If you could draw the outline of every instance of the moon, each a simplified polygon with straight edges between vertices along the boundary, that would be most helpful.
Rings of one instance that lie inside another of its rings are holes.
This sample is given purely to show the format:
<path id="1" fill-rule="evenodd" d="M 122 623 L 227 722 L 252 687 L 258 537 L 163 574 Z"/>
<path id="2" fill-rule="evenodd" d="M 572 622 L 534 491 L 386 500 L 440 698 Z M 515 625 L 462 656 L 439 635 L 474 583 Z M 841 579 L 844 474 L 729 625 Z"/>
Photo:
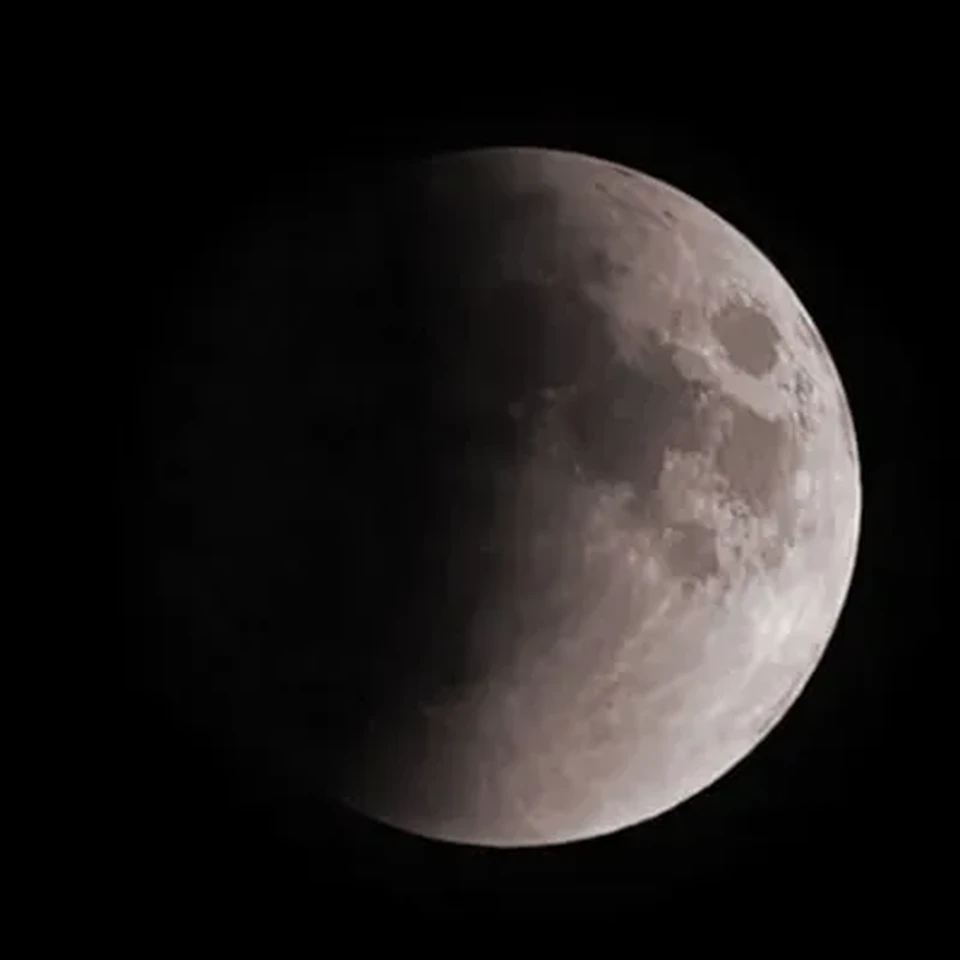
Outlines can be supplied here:
<path id="1" fill-rule="evenodd" d="M 604 835 L 655 817 L 706 788 L 747 755 L 787 711 L 815 669 L 839 617 L 854 566 L 861 508 L 858 457 L 851 415 L 837 370 L 810 316 L 776 268 L 739 232 L 700 203 L 654 178 L 585 155 L 506 147 L 448 155 L 426 162 L 406 188 L 404 217 L 411 230 L 403 268 L 408 294 L 427 323 L 432 357 L 433 460 L 439 518 L 429 532 L 432 592 L 416 608 L 433 608 L 419 667 L 432 678 L 391 699 L 389 722 L 372 723 L 341 796 L 359 811 L 390 825 L 436 839 L 499 847 L 553 844 Z"/>
<path id="2" fill-rule="evenodd" d="M 327 312 L 350 314 L 351 361 L 321 363 L 310 388 L 327 408 L 362 410 L 363 431 L 322 431 L 331 473 L 342 472 L 344 496 L 317 523 L 336 571 L 315 577 L 315 605 L 340 603 L 340 616 L 313 614 L 333 647 L 302 644 L 284 677 L 323 677 L 309 691 L 320 718 L 283 729 L 287 767 L 324 783 L 344 804 L 382 823 L 432 839 L 496 847 L 527 847 L 596 838 L 655 818 L 701 792 L 748 755 L 790 708 L 818 664 L 839 617 L 851 581 L 860 527 L 861 491 L 855 430 L 840 377 L 814 322 L 778 270 L 741 233 L 693 198 L 650 176 L 581 154 L 529 148 L 492 148 L 434 157 L 390 185 L 388 198 L 353 226 L 358 243 L 375 245 L 378 294 L 341 296 Z M 373 372 L 373 335 L 397 346 Z"/>

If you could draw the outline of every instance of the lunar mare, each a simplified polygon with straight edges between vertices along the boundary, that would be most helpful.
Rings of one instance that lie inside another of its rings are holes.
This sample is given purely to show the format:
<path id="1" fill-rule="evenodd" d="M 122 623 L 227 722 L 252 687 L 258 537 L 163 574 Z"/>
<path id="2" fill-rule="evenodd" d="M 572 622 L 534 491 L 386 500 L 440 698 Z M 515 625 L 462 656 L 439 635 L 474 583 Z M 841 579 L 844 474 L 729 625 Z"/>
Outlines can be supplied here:
<path id="1" fill-rule="evenodd" d="M 859 533 L 861 498 L 855 434 L 839 375 L 811 318 L 778 270 L 743 236 L 697 201 L 651 177 L 591 157 L 554 151 L 504 148 L 449 155 L 424 163 L 393 188 L 389 214 L 396 226 L 395 289 L 368 309 L 401 299 L 431 371 L 415 426 L 389 426 L 385 409 L 376 429 L 398 433 L 382 460 L 383 482 L 369 471 L 357 482 L 391 489 L 391 515 L 416 517 L 417 557 L 399 560 L 377 545 L 377 515 L 362 497 L 336 511 L 354 542 L 364 584 L 406 577 L 400 599 L 381 620 L 388 665 L 364 688 L 365 658 L 329 682 L 358 703 L 343 733 L 349 754 L 328 777 L 341 800 L 379 821 L 435 839 L 504 847 L 557 843 L 603 835 L 659 815 L 703 790 L 748 754 L 797 698 L 829 642 L 850 584 Z M 323 762 L 308 736 L 287 733 L 301 771 L 315 771 Z M 364 351 L 357 349 L 356 373 L 337 381 L 360 405 Z M 351 605 L 357 637 L 375 594 Z M 321 392 L 334 375 L 312 379 Z M 418 490 L 421 507 L 403 499 Z"/>

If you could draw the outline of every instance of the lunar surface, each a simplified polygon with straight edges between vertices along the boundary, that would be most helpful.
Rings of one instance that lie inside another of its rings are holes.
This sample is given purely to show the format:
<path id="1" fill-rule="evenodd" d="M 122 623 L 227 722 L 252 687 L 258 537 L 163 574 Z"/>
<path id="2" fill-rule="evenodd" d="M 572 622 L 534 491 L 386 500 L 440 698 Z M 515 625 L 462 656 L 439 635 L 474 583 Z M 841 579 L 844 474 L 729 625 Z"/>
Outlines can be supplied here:
<path id="1" fill-rule="evenodd" d="M 296 270 L 319 288 L 334 275 L 347 293 L 316 295 L 323 309 L 312 312 L 297 301 L 306 335 L 286 341 L 246 306 L 258 364 L 301 365 L 278 380 L 305 384 L 272 404 L 319 411 L 308 426 L 287 425 L 289 447 L 254 416 L 244 428 L 244 449 L 257 449 L 285 502 L 310 503 L 303 516 L 254 514 L 238 499 L 233 523 L 287 526 L 312 544 L 283 554 L 309 569 L 297 602 L 269 630 L 299 634 L 248 657 L 262 686 L 277 678 L 261 709 L 242 708 L 277 733 L 271 747 L 286 766 L 376 820 L 434 839 L 502 847 L 553 844 L 603 835 L 657 816 L 705 789 L 749 753 L 787 711 L 815 669 L 836 624 L 852 578 L 862 505 L 852 418 L 837 371 L 811 318 L 776 268 L 744 237 L 703 205 L 660 181 L 600 160 L 566 152 L 503 148 L 449 155 L 424 163 L 383 188 L 336 252 L 324 252 L 328 280 L 310 280 L 310 256 Z M 317 468 L 282 451 L 319 449 Z M 270 577 L 284 564 L 257 547 Z M 332 323 L 338 330 L 336 352 L 323 337 Z M 266 483 L 254 470 L 243 489 Z"/>

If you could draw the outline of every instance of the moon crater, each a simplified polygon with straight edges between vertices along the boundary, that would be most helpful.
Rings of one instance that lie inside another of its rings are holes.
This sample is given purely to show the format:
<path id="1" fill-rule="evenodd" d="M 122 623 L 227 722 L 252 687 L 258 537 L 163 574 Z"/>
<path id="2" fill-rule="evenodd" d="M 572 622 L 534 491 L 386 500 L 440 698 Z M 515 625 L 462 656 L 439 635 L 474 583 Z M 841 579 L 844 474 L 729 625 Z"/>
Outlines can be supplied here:
<path id="1" fill-rule="evenodd" d="M 759 306 L 748 303 L 734 301 L 726 305 L 711 318 L 713 332 L 722 345 L 732 363 L 750 375 L 760 377 L 772 371 L 778 360 L 777 346 L 781 339 L 774 324 Z"/>

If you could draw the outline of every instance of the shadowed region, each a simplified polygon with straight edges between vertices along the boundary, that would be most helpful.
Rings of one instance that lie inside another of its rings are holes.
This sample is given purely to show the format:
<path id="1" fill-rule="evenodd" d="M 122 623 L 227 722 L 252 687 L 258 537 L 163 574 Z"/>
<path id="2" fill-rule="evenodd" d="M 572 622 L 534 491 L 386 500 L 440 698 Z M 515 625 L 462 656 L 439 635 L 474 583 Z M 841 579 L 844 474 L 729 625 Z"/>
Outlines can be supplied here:
<path id="1" fill-rule="evenodd" d="M 405 548 L 397 574 L 410 591 L 383 628 L 398 631 L 396 641 L 372 639 L 382 661 L 381 648 L 397 648 L 390 658 L 393 689 L 382 693 L 378 715 L 387 718 L 392 737 L 371 736 L 358 753 L 364 757 L 363 791 L 397 790 L 412 769 L 430 770 L 434 804 L 451 809 L 470 808 L 461 769 L 470 756 L 447 753 L 437 721 L 427 722 L 415 706 L 467 698 L 514 656 L 510 617 L 516 603 L 505 600 L 505 623 L 478 646 L 470 635 L 477 613 L 516 590 L 514 492 L 554 393 L 587 382 L 604 383 L 615 357 L 604 312 L 586 294 L 587 285 L 607 282 L 616 265 L 605 254 L 569 237 L 574 228 L 561 222 L 559 196 L 550 188 L 518 193 L 503 189 L 499 176 L 487 166 L 463 157 L 424 180 L 414 176 L 401 197 L 403 236 L 397 238 L 398 274 L 395 301 L 422 332 L 422 361 L 430 371 L 428 395 L 409 427 L 408 456 L 391 467 L 386 495 L 399 494 L 390 510 L 406 515 L 405 534 L 390 539 L 420 542 L 415 554 Z M 610 438 L 602 470 L 611 475 L 634 473 L 642 423 L 632 423 Z M 639 379 L 621 368 L 625 390 L 607 388 L 604 399 L 629 421 Z M 562 503 L 536 504 L 527 518 L 548 536 L 562 533 Z M 545 599 L 565 570 L 561 556 L 547 557 L 532 572 Z M 600 437 L 614 409 L 601 406 L 586 414 L 600 419 L 581 423 L 583 436 Z M 523 272 L 502 267 L 504 252 L 525 250 Z M 530 632 L 524 606 L 518 606 L 516 632 Z M 423 796 L 412 786 L 411 815 Z M 657 466 L 651 468 L 650 487 L 655 487 Z"/>

